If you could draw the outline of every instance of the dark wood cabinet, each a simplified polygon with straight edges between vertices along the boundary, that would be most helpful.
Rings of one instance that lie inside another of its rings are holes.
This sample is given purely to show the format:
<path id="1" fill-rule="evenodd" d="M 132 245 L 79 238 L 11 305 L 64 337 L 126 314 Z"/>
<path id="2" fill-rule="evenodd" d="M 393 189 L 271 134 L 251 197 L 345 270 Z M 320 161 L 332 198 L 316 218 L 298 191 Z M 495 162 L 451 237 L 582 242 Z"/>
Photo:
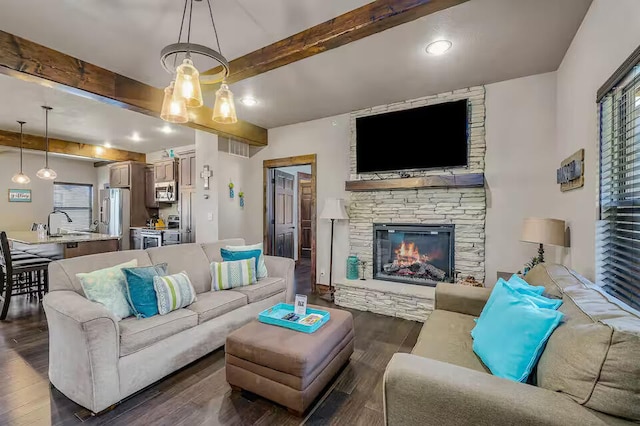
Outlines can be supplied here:
<path id="1" fill-rule="evenodd" d="M 174 159 L 170 160 L 162 161 L 154 163 L 154 178 L 155 182 L 169 182 L 177 180 L 177 165 Z"/>
<path id="2" fill-rule="evenodd" d="M 146 203 L 146 164 L 140 162 L 128 161 L 115 163 L 109 165 L 109 183 L 111 188 L 125 188 L 129 189 L 130 197 L 130 226 L 144 226 L 149 216 Z"/>
<path id="3" fill-rule="evenodd" d="M 195 152 L 192 152 L 181 155 L 179 161 L 179 186 L 182 188 L 195 188 L 197 183 L 196 172 L 196 157 Z"/>
<path id="4" fill-rule="evenodd" d="M 131 186 L 131 165 L 128 163 L 117 163 L 110 166 L 109 178 L 110 187 L 115 188 L 126 188 Z"/>
<path id="5" fill-rule="evenodd" d="M 153 167 L 147 167 L 145 170 L 145 203 L 147 208 L 158 208 L 159 204 L 155 198 L 155 175 Z"/>

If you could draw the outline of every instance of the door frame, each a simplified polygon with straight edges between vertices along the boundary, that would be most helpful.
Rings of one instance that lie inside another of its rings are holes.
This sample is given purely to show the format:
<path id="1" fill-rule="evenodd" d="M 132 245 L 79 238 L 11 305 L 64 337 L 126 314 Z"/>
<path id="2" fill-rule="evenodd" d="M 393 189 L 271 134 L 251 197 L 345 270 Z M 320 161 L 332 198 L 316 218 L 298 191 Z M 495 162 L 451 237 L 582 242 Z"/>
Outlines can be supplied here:
<path id="1" fill-rule="evenodd" d="M 269 182 L 269 170 L 274 168 L 291 166 L 306 165 L 311 165 L 311 185 L 312 189 L 311 212 L 311 230 L 312 234 L 311 239 L 311 282 L 312 292 L 316 292 L 316 253 L 317 211 L 317 154 L 304 155 L 272 159 L 263 161 L 263 245 L 266 254 L 270 254 L 271 249 L 268 244 L 268 236 L 269 226 L 267 217 L 269 213 L 268 193 L 271 189 Z"/>
<path id="2" fill-rule="evenodd" d="M 311 181 L 312 174 L 301 172 L 297 172 L 297 198 L 298 202 L 296 207 L 298 212 L 297 215 L 297 225 L 298 243 L 297 245 L 298 263 L 301 258 L 302 250 L 302 243 L 301 245 L 302 237 L 302 228 L 301 224 L 302 202 L 301 194 L 302 184 L 303 181 Z"/>

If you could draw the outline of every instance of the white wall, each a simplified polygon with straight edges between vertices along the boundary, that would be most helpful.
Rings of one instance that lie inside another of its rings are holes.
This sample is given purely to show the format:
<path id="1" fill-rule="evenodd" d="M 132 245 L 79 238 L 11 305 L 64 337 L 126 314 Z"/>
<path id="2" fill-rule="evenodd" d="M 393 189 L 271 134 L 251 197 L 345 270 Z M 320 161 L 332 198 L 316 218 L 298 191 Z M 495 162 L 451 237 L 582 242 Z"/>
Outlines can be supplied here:
<path id="1" fill-rule="evenodd" d="M 245 169 L 250 166 L 250 159 L 232 155 L 224 152 L 219 152 L 219 165 L 217 171 L 214 172 L 217 177 L 213 184 L 217 184 L 219 195 L 219 203 L 218 207 L 219 217 L 219 239 L 243 237 L 244 233 L 243 228 L 246 218 L 249 214 L 247 210 L 255 208 L 255 205 L 251 206 L 247 202 L 247 198 L 245 198 L 245 208 L 240 208 L 238 194 L 243 191 L 247 194 L 244 181 Z M 228 186 L 231 181 L 234 185 L 234 199 L 229 198 L 229 188 Z"/>
<path id="2" fill-rule="evenodd" d="M 559 189 L 555 183 L 555 163 L 550 160 L 554 157 L 556 124 L 556 74 L 554 72 L 486 85 L 486 139 L 487 145 L 485 174 L 487 185 L 486 253 L 486 282 L 491 285 L 496 281 L 496 271 L 511 272 L 522 270 L 525 262 L 537 254 L 537 245 L 520 242 L 522 220 L 527 217 L 554 217 L 554 199 Z M 556 259 L 554 247 L 548 245 L 545 249 L 548 261 Z"/>
<path id="3" fill-rule="evenodd" d="M 581 148 L 585 149 L 585 187 L 564 193 L 557 198 L 555 216 L 567 220 L 571 230 L 571 245 L 563 262 L 591 280 L 595 275 L 595 222 L 597 218 L 597 168 L 598 150 L 597 145 L 598 131 L 596 99 L 596 91 L 640 44 L 640 0 L 594 0 L 557 72 L 557 113 L 556 150 L 551 159 L 557 167 L 562 160 Z"/>
<path id="4" fill-rule="evenodd" d="M 263 241 L 263 160 L 273 159 L 298 155 L 317 154 L 317 216 L 321 212 L 326 198 L 333 197 L 347 199 L 348 195 L 344 189 L 345 182 L 349 176 L 349 114 L 311 121 L 269 130 L 269 145 L 250 158 L 248 163 L 244 168 L 244 176 L 246 203 L 241 236 L 251 243 Z M 317 220 L 317 282 L 328 283 L 330 238 L 330 225 L 328 221 Z M 334 279 L 346 276 L 346 259 L 348 255 L 348 228 L 347 223 L 336 222 L 335 229 L 334 264 Z"/>
<path id="5" fill-rule="evenodd" d="M 218 148 L 218 136 L 213 134 L 197 130 L 195 138 L 196 146 L 196 170 L 197 182 L 196 191 L 197 193 L 194 208 L 194 212 L 196 228 L 196 242 L 201 243 L 211 242 L 218 240 L 219 225 L 218 206 L 218 186 L 217 177 L 219 161 Z M 204 180 L 199 177 L 204 165 L 208 165 L 215 175 L 210 180 L 210 190 L 204 190 Z"/>
<path id="6" fill-rule="evenodd" d="M 2 230 L 30 230 L 32 222 L 46 223 L 48 214 L 53 210 L 53 181 L 47 181 L 37 178 L 36 172 L 44 166 L 44 155 L 25 152 L 23 172 L 30 177 L 31 181 L 28 185 L 21 185 L 11 182 L 11 177 L 19 171 L 19 151 L 5 151 L 0 153 L 0 188 L 3 188 L 0 197 L 0 224 Z M 61 182 L 90 184 L 94 185 L 94 208 L 93 212 L 94 220 L 97 216 L 97 172 L 91 161 L 83 161 L 49 155 L 49 166 L 59 174 L 56 181 Z M 8 188 L 17 189 L 32 189 L 32 203 L 8 203 L 8 192 Z"/>

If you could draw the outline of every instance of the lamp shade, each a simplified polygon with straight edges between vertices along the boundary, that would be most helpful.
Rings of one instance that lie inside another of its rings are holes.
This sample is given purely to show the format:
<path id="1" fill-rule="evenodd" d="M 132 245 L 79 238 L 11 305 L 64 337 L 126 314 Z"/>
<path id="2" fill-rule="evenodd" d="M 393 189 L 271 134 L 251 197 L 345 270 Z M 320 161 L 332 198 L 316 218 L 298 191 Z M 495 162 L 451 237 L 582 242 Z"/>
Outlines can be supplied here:
<path id="1" fill-rule="evenodd" d="M 542 244 L 546 244 L 558 246 L 565 246 L 565 223 L 563 220 L 544 218 L 527 218 L 523 221 L 521 241 Z"/>
<path id="2" fill-rule="evenodd" d="M 332 198 L 328 198 L 325 202 L 323 210 L 320 216 L 320 220 L 321 219 L 347 220 L 349 218 L 345 207 L 344 200 L 340 199 Z"/>

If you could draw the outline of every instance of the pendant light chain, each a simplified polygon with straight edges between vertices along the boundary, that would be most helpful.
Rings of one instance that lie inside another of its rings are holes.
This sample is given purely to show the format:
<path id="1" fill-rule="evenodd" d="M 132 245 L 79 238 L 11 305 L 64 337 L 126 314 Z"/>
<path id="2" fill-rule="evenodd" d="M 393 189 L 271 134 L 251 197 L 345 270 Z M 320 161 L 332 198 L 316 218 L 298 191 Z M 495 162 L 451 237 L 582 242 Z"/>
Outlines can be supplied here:
<path id="1" fill-rule="evenodd" d="M 183 11 L 183 13 L 180 27 L 178 40 L 177 43 L 180 43 L 182 36 L 184 24 L 184 22 L 186 14 L 187 5 L 189 0 L 185 0 Z M 176 68 L 177 64 L 177 55 L 174 55 L 173 65 L 174 69 Z"/>
<path id="2" fill-rule="evenodd" d="M 45 109 L 45 139 L 46 143 L 45 160 L 45 168 L 49 169 L 48 160 L 49 145 L 48 128 L 48 116 L 50 108 L 48 107 L 44 107 Z"/>
<path id="3" fill-rule="evenodd" d="M 207 0 L 207 2 L 209 10 L 213 28 L 219 53 L 223 55 L 220 44 L 214 19 L 212 11 L 212 8 L 210 0 Z"/>
<path id="4" fill-rule="evenodd" d="M 188 51 L 187 52 L 186 57 L 189 58 L 191 57 L 190 50 L 190 44 L 191 26 L 192 20 L 193 4 L 193 0 L 190 0 L 190 9 L 188 25 L 187 40 Z"/>
<path id="5" fill-rule="evenodd" d="M 21 121 L 17 121 L 20 125 L 20 172 L 22 175 L 23 171 L 23 125 L 27 122 Z"/>

